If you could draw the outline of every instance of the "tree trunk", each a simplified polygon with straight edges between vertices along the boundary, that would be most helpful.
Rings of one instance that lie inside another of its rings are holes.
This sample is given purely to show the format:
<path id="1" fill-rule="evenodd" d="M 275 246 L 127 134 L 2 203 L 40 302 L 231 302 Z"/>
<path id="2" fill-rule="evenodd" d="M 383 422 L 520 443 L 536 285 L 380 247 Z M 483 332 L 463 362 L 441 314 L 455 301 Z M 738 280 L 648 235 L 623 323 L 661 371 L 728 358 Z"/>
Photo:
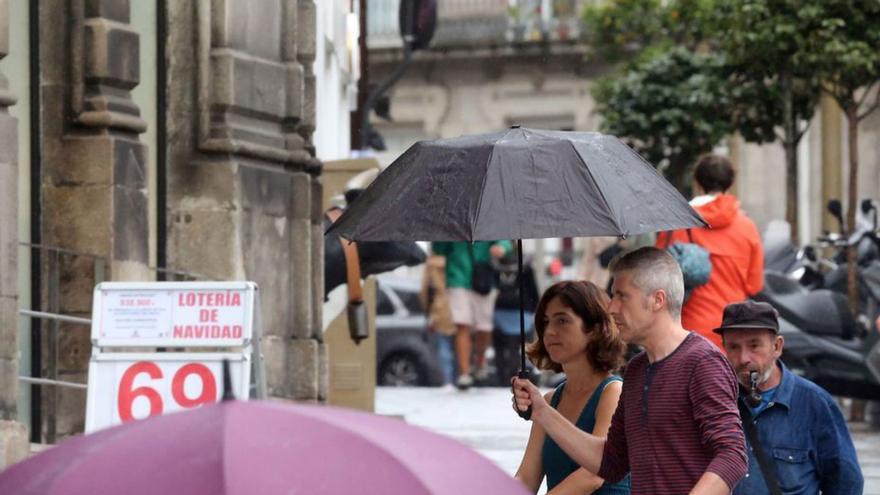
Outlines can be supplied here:
<path id="1" fill-rule="evenodd" d="M 846 107 L 846 113 L 848 125 L 849 169 L 847 212 L 847 234 L 852 235 L 855 231 L 856 210 L 858 199 L 858 108 L 853 100 Z M 854 315 L 858 315 L 859 304 L 857 273 L 857 250 L 855 245 L 850 245 L 847 249 L 848 277 L 847 284 L 849 306 Z"/>
<path id="2" fill-rule="evenodd" d="M 799 246 L 798 203 L 798 166 L 797 147 L 798 141 L 795 114 L 794 116 L 793 94 L 790 77 L 785 75 L 781 80 L 783 89 L 784 139 L 783 145 L 785 154 L 786 172 L 786 220 L 789 224 L 791 229 L 791 240 L 795 246 Z"/>
<path id="3" fill-rule="evenodd" d="M 794 136 L 787 136 L 783 144 L 785 153 L 786 173 L 786 220 L 789 224 L 791 228 L 791 241 L 796 246 L 800 246 L 799 237 L 798 208 L 798 168 L 797 143 L 792 140 Z"/>

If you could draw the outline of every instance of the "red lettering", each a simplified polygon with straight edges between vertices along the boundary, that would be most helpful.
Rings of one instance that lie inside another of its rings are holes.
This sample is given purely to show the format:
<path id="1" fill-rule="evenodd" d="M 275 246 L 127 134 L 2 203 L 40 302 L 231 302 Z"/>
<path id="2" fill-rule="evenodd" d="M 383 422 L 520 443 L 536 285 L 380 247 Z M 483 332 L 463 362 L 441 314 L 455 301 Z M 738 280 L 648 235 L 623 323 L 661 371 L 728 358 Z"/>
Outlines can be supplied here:
<path id="1" fill-rule="evenodd" d="M 132 389 L 135 378 L 142 373 L 146 373 L 151 379 L 160 379 L 163 375 L 161 370 L 154 362 L 138 362 L 129 367 L 124 373 L 120 382 L 117 404 L 119 416 L 123 423 L 134 420 L 132 408 L 135 399 L 142 396 L 147 398 L 150 404 L 148 417 L 161 414 L 163 410 L 162 399 L 158 392 L 154 389 L 148 386 L 144 386 Z"/>
<path id="2" fill-rule="evenodd" d="M 217 386 L 213 375 L 209 369 L 204 365 L 199 363 L 191 363 L 184 366 L 174 375 L 172 383 L 172 395 L 175 401 L 184 408 L 192 408 L 203 404 L 207 404 L 215 402 L 217 397 Z M 199 396 L 192 399 L 186 396 L 184 387 L 186 378 L 190 375 L 197 375 L 200 379 L 202 383 L 202 390 Z"/>
<path id="3" fill-rule="evenodd" d="M 242 331 L 242 326 L 238 325 L 235 325 L 232 327 L 233 333 L 232 337 L 237 339 L 242 337 L 243 329 Z"/>

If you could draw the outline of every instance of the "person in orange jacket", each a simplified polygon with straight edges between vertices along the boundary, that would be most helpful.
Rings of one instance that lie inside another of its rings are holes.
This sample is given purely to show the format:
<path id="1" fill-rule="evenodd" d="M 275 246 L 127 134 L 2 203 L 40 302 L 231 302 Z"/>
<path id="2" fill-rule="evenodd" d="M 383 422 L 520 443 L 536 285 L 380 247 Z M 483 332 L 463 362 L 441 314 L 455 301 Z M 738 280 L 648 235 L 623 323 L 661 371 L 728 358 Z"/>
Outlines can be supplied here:
<path id="1" fill-rule="evenodd" d="M 698 195 L 689 202 L 709 224 L 711 228 L 690 229 L 690 238 L 686 229 L 658 235 L 656 246 L 664 248 L 677 242 L 685 243 L 692 242 L 699 245 L 709 252 L 712 270 L 707 283 L 694 289 L 682 310 L 682 324 L 684 328 L 698 332 L 722 349 L 720 336 L 711 330 L 720 326 L 725 305 L 742 301 L 759 292 L 763 287 L 763 249 L 759 232 L 753 221 L 742 212 L 737 198 L 727 192 L 734 182 L 735 172 L 728 158 L 708 153 L 699 158 L 694 171 L 694 188 Z"/>

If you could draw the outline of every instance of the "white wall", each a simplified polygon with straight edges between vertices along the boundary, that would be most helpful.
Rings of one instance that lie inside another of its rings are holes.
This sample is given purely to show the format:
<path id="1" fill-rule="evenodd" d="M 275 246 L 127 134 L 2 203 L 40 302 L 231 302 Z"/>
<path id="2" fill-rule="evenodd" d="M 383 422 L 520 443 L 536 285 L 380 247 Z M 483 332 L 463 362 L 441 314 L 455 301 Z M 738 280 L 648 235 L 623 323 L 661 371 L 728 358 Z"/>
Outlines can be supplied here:
<path id="1" fill-rule="evenodd" d="M 313 138 L 318 158 L 325 161 L 348 158 L 350 154 L 350 112 L 354 107 L 359 64 L 357 56 L 357 13 L 349 10 L 349 0 L 323 0 L 316 2 L 317 8 L 316 58 L 313 69 L 316 77 L 316 128 Z"/>

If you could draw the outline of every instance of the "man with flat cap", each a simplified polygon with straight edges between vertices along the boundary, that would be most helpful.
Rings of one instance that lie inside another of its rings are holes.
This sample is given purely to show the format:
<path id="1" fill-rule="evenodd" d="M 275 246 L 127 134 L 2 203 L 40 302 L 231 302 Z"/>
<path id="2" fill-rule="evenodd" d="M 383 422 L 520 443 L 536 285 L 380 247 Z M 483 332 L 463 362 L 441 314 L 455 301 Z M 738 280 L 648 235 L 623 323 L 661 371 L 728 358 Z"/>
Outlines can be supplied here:
<path id="1" fill-rule="evenodd" d="M 784 339 L 779 333 L 777 311 L 767 303 L 747 301 L 727 305 L 724 311 L 722 325 L 713 331 L 721 335 L 724 348 L 740 383 L 739 407 L 748 445 L 749 471 L 733 491 L 735 495 L 784 494 L 862 494 L 864 481 L 846 423 L 834 400 L 826 391 L 813 383 L 792 373 L 779 359 L 783 351 Z"/>

